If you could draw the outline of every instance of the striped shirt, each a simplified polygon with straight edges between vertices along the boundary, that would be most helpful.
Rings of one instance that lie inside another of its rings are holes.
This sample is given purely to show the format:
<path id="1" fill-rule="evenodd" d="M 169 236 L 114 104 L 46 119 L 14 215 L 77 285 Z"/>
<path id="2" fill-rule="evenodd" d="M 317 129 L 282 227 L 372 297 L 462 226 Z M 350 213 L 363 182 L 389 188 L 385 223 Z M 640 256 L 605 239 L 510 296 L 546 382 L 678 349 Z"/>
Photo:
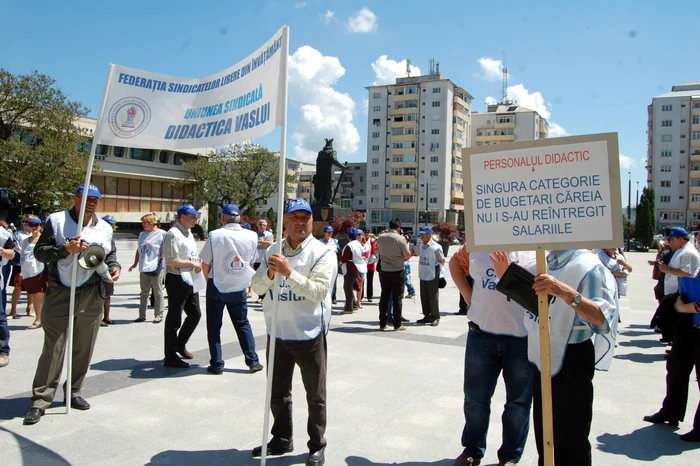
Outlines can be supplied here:
<path id="1" fill-rule="evenodd" d="M 615 319 L 616 309 L 615 288 L 611 289 L 606 286 L 606 274 L 610 273 L 601 263 L 587 272 L 578 287 L 577 292 L 596 303 L 606 319 L 602 325 L 596 325 L 584 320 L 576 313 L 572 331 L 567 344 L 581 343 L 591 338 L 595 334 L 606 334 L 610 332 L 613 317 Z M 574 257 L 580 254 L 588 252 L 587 250 L 565 250 L 557 252 L 552 252 L 547 256 L 548 270 L 557 270 L 563 268 Z M 574 284 L 567 284 L 574 287 Z"/>

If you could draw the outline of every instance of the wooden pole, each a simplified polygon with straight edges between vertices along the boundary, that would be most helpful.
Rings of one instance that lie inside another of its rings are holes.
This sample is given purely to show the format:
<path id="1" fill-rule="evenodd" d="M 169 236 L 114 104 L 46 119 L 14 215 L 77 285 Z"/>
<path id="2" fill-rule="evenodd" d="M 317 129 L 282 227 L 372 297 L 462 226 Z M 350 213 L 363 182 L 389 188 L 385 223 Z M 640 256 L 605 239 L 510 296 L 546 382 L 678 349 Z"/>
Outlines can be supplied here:
<path id="1" fill-rule="evenodd" d="M 552 415 L 551 357 L 550 350 L 549 315 L 548 297 L 547 293 L 540 293 L 538 296 L 538 301 L 540 340 L 540 361 L 541 383 L 542 406 L 543 444 L 544 466 L 554 466 L 554 449 Z M 545 252 L 544 250 L 536 250 L 537 272 L 538 275 L 547 273 L 547 266 Z"/>

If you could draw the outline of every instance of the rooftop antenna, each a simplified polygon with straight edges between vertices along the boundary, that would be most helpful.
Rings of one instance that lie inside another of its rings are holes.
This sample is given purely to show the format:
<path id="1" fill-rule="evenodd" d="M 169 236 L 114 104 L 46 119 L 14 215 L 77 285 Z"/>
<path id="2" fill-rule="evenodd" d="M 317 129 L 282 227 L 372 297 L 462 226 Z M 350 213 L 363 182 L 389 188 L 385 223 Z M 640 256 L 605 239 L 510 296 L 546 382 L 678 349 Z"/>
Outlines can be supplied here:
<path id="1" fill-rule="evenodd" d="M 439 75 L 440 73 L 440 66 L 439 62 L 436 62 L 436 67 L 435 74 Z"/>
<path id="2" fill-rule="evenodd" d="M 411 77 L 411 60 L 407 58 L 406 61 L 406 71 L 407 77 Z"/>
<path id="3" fill-rule="evenodd" d="M 435 59 L 433 59 L 431 58 L 429 62 L 430 66 L 430 70 L 429 73 L 430 75 L 434 75 L 435 73 Z"/>
<path id="4" fill-rule="evenodd" d="M 505 52 L 503 52 L 502 71 L 503 76 L 502 85 L 502 103 L 505 105 L 509 105 L 512 103 L 508 99 L 507 91 L 508 85 L 508 71 L 505 65 Z"/>

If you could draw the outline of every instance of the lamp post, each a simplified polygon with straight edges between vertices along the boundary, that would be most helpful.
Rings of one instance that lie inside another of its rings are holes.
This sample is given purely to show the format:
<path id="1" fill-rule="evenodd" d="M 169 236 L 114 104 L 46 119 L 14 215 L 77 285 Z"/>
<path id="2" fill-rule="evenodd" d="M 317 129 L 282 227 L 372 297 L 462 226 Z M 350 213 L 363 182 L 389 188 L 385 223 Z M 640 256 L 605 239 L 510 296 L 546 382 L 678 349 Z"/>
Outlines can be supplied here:
<path id="1" fill-rule="evenodd" d="M 429 184 L 426 178 L 426 194 L 425 201 L 426 199 L 425 218 L 425 226 L 429 225 L 428 224 L 429 206 L 428 198 L 429 192 Z"/>
<path id="2" fill-rule="evenodd" d="M 628 172 L 628 198 L 627 215 L 628 221 L 627 232 L 627 245 L 626 250 L 629 251 L 630 249 L 630 236 L 631 214 L 631 172 Z"/>

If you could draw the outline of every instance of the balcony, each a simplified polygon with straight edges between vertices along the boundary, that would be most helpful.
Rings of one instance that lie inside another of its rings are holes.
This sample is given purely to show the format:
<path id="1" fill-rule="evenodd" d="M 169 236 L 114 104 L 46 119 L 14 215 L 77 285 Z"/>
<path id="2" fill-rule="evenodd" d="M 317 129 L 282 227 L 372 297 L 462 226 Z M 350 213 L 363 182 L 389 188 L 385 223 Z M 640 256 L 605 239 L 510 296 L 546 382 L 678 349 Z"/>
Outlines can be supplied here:
<path id="1" fill-rule="evenodd" d="M 390 123 L 390 127 L 393 128 L 417 127 L 419 122 L 415 121 L 402 121 L 396 122 L 392 120 Z"/>
<path id="2" fill-rule="evenodd" d="M 700 162 L 700 154 L 691 154 L 690 157 L 690 161 L 693 162 Z"/>
<path id="3" fill-rule="evenodd" d="M 689 209 L 694 210 L 700 210 L 700 202 L 689 202 Z"/>
<path id="4" fill-rule="evenodd" d="M 649 158 L 647 158 L 645 164 L 645 168 L 648 169 L 652 168 L 653 164 L 653 159 Z"/>
<path id="5" fill-rule="evenodd" d="M 700 179 L 700 170 L 690 170 L 690 178 L 693 179 Z"/>
<path id="6" fill-rule="evenodd" d="M 403 135 L 393 135 L 391 136 L 391 140 L 392 142 L 413 141 L 417 141 L 418 137 L 417 134 L 405 134 Z"/>
<path id="7" fill-rule="evenodd" d="M 476 136 L 475 142 L 494 142 L 492 141 L 501 142 L 511 142 L 515 140 L 515 135 L 499 135 L 497 136 L 493 135 L 490 136 Z"/>
<path id="8" fill-rule="evenodd" d="M 390 168 L 418 168 L 418 162 L 414 161 L 406 161 L 402 162 L 391 162 L 390 166 L 392 167 Z"/>
<path id="9" fill-rule="evenodd" d="M 692 194 L 700 194 L 700 186 L 691 186 L 689 189 L 689 193 Z"/>
<path id="10" fill-rule="evenodd" d="M 389 115 L 393 116 L 394 115 L 402 115 L 408 113 L 417 113 L 418 111 L 418 107 L 405 107 L 403 108 L 391 108 L 389 111 Z"/>
<path id="11" fill-rule="evenodd" d="M 389 203 L 389 208 L 393 210 L 415 210 L 416 208 L 416 203 L 409 203 L 398 202 L 394 203 Z"/>
<path id="12" fill-rule="evenodd" d="M 419 94 L 417 93 L 412 93 L 410 94 L 400 94 L 402 95 L 396 94 L 392 95 L 391 100 L 393 102 L 401 102 L 409 100 L 415 100 L 419 98 Z"/>
<path id="13" fill-rule="evenodd" d="M 417 180 L 417 176 L 415 175 L 391 175 L 389 178 L 389 182 L 391 183 L 408 182 L 416 182 Z"/>
<path id="14" fill-rule="evenodd" d="M 411 155 L 416 154 L 417 150 L 417 148 L 413 147 L 415 148 L 401 148 L 397 149 L 391 148 L 391 155 Z"/>
<path id="15" fill-rule="evenodd" d="M 390 195 L 413 195 L 417 194 L 415 189 L 390 189 Z"/>
<path id="16" fill-rule="evenodd" d="M 515 122 L 505 122 L 503 123 L 495 123 L 494 126 L 495 129 L 514 129 L 515 127 Z"/>

